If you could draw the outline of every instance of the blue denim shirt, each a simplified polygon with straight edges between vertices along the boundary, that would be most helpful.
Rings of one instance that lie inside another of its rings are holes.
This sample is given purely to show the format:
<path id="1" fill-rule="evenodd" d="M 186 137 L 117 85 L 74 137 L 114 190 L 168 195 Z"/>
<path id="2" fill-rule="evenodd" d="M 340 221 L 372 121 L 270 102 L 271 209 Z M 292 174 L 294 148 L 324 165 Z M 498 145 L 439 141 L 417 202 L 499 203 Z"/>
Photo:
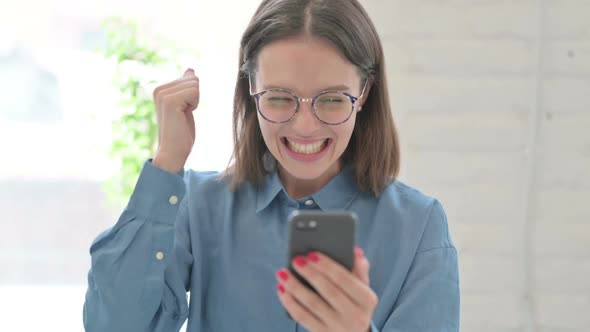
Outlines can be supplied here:
<path id="1" fill-rule="evenodd" d="M 217 173 L 189 171 L 173 174 L 162 170 L 146 161 L 129 202 L 116 224 L 97 237 L 90 248 L 91 260 L 83 317 L 86 331 L 178 331 L 188 318 L 187 332 L 282 331 L 306 331 L 288 318 L 276 294 L 275 271 L 287 266 L 287 217 L 294 209 L 351 210 L 359 216 L 356 242 L 364 251 L 370 263 L 370 285 L 380 299 L 372 321 L 372 331 L 459 331 L 460 294 L 457 252 L 451 239 L 445 213 L 439 202 L 398 181 L 389 185 L 380 197 L 359 191 L 350 168 L 345 168 L 317 193 L 296 201 L 287 195 L 276 172 L 268 176 L 261 187 L 246 183 L 233 193 Z"/>

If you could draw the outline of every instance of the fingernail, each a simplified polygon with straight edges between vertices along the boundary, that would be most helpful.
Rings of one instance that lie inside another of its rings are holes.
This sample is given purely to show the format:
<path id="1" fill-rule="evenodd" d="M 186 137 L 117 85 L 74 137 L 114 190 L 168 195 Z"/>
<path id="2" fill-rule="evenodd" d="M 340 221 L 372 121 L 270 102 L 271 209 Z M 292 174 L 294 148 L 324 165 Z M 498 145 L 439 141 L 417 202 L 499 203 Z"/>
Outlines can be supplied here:
<path id="1" fill-rule="evenodd" d="M 283 269 L 282 269 L 277 272 L 277 277 L 284 281 L 286 281 L 288 278 L 288 273 Z"/>
<path id="2" fill-rule="evenodd" d="M 358 258 L 362 258 L 364 256 L 364 252 L 363 252 L 362 248 L 358 247 L 355 247 L 355 254 Z"/>
<path id="3" fill-rule="evenodd" d="M 294 260 L 295 264 L 296 264 L 300 267 L 304 267 L 306 265 L 306 261 L 304 257 L 300 256 L 297 256 Z"/>
<path id="4" fill-rule="evenodd" d="M 280 293 L 284 293 L 285 291 L 284 286 L 282 284 L 278 284 L 277 288 Z"/>
<path id="5" fill-rule="evenodd" d="M 310 260 L 315 263 L 319 261 L 319 256 L 314 252 L 309 252 L 307 256 L 309 260 Z"/>
<path id="6" fill-rule="evenodd" d="M 185 74 L 191 72 L 189 73 L 194 73 L 194 70 L 192 68 L 188 68 L 185 72 Z"/>

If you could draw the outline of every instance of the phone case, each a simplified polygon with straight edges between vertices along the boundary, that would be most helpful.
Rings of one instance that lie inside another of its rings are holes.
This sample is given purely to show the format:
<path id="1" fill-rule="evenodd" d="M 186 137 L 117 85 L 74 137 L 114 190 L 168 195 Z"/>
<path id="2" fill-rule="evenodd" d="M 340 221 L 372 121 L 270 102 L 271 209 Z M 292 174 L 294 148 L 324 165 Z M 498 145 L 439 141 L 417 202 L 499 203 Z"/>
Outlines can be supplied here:
<path id="1" fill-rule="evenodd" d="M 358 223 L 358 216 L 353 212 L 345 211 L 299 210 L 292 213 L 289 219 L 289 238 L 288 261 L 289 270 L 306 286 L 315 291 L 311 285 L 294 271 L 291 264 L 292 260 L 298 255 L 305 255 L 312 251 L 318 251 L 330 257 L 350 271 L 353 269 L 356 224 Z M 307 227 L 299 227 L 304 224 Z"/>

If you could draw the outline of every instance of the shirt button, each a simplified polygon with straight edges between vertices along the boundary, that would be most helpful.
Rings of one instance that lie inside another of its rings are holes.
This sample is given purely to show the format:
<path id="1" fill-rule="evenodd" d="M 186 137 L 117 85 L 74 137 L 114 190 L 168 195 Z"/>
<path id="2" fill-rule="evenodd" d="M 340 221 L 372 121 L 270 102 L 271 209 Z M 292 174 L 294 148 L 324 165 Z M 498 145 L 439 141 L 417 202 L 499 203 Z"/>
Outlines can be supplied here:
<path id="1" fill-rule="evenodd" d="M 314 204 L 314 201 L 312 199 L 308 199 L 310 200 L 305 201 L 305 205 L 310 206 Z"/>
<path id="2" fill-rule="evenodd" d="M 162 251 L 158 251 L 155 256 L 155 258 L 159 261 L 163 260 L 164 258 L 164 253 Z"/>
<path id="3" fill-rule="evenodd" d="M 169 203 L 172 205 L 176 205 L 178 202 L 178 197 L 175 195 L 171 195 L 169 199 Z"/>

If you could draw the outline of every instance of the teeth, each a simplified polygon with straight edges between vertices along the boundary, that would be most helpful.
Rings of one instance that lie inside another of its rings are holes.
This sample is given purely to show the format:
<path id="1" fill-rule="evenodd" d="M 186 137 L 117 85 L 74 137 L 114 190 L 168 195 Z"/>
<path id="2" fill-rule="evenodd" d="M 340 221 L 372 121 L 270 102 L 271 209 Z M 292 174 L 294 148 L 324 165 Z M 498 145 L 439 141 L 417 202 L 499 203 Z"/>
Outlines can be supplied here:
<path id="1" fill-rule="evenodd" d="M 326 140 L 317 142 L 310 144 L 300 144 L 293 142 L 292 142 L 287 139 L 288 144 L 289 148 L 298 153 L 309 154 L 311 154 L 319 152 L 322 148 Z"/>

